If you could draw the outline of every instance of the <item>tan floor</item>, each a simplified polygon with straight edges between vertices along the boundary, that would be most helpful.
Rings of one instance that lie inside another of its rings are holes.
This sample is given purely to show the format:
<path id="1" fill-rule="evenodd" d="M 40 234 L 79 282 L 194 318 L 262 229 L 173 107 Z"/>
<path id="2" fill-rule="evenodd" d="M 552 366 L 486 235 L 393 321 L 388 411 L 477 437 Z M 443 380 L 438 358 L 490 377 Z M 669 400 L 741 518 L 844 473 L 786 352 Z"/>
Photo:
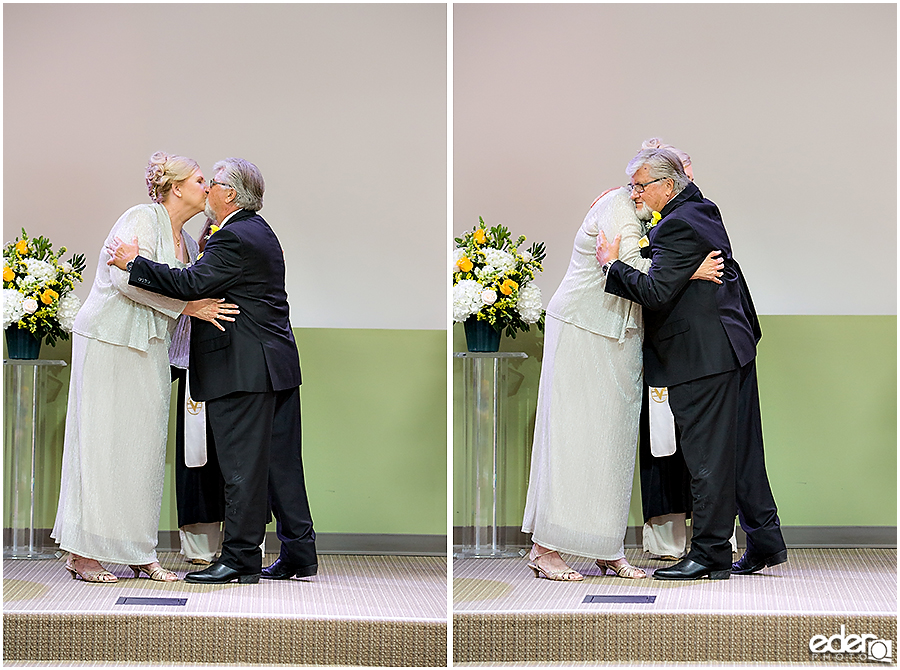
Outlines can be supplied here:
<path id="1" fill-rule="evenodd" d="M 747 576 L 736 575 L 722 581 L 668 582 L 654 579 L 628 580 L 612 576 L 600 577 L 598 569 L 587 559 L 564 556 L 571 566 L 586 575 L 585 581 L 564 583 L 535 578 L 525 559 L 458 559 L 453 562 L 454 613 L 637 613 L 772 614 L 824 614 L 897 615 L 897 549 L 792 549 L 787 563 Z M 656 596 L 653 603 L 584 603 L 585 596 Z M 672 563 L 647 559 L 639 550 L 632 549 L 625 552 L 630 561 L 648 572 Z"/>
<path id="2" fill-rule="evenodd" d="M 311 578 L 280 581 L 262 580 L 256 585 L 233 584 L 217 586 L 188 584 L 183 581 L 168 583 L 154 582 L 144 577 L 135 580 L 128 566 L 108 566 L 119 578 L 118 583 L 107 585 L 73 581 L 64 568 L 64 559 L 31 561 L 4 560 L 4 614 L 28 613 L 53 614 L 170 614 L 291 618 L 387 620 L 409 620 L 431 622 L 447 622 L 447 560 L 438 557 L 322 555 L 320 559 L 319 574 Z M 115 604 L 122 597 L 187 599 L 183 606 Z M 186 563 L 179 554 L 161 554 L 161 565 L 182 575 L 197 568 Z M 278 556 L 268 554 L 266 565 Z"/>

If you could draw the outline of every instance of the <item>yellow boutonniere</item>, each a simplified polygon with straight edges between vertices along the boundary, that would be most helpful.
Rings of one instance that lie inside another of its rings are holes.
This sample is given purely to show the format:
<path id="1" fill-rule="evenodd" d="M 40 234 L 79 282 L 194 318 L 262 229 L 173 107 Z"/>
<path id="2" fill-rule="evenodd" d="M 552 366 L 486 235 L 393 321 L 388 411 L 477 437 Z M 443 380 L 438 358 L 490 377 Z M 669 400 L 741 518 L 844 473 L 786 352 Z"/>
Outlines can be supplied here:
<path id="1" fill-rule="evenodd" d="M 652 211 L 651 220 L 649 223 L 649 227 L 653 227 L 658 224 L 662 217 L 660 213 L 656 211 Z"/>
<path id="2" fill-rule="evenodd" d="M 197 260 L 200 260 L 204 254 L 204 252 L 200 252 L 197 257 Z"/>
<path id="3" fill-rule="evenodd" d="M 210 236 L 216 232 L 220 230 L 220 226 L 214 224 L 210 226 L 210 232 L 209 234 Z"/>
<path id="4" fill-rule="evenodd" d="M 640 248 L 644 248 L 648 246 L 649 246 L 649 241 L 647 236 L 645 234 L 638 242 L 639 249 Z"/>

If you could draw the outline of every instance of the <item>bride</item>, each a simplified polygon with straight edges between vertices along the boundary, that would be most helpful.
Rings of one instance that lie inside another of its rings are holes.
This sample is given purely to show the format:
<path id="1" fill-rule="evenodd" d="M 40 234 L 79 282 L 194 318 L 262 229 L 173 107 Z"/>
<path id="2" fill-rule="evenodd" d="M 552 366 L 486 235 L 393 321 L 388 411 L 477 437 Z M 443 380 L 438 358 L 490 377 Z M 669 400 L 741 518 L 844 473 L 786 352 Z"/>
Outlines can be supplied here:
<path id="1" fill-rule="evenodd" d="M 170 392 L 169 346 L 177 320 L 183 314 L 209 321 L 224 330 L 217 320 L 234 321 L 237 306 L 210 299 L 186 302 L 160 296 L 128 285 L 127 273 L 106 264 L 107 255 L 102 253 L 90 295 L 75 318 L 72 342 L 72 367 L 64 443 L 60 498 L 52 536 L 70 555 L 65 566 L 74 579 L 103 583 L 117 582 L 117 577 L 103 568 L 99 561 L 130 565 L 136 577 L 142 572 L 155 581 L 176 581 L 177 575 L 160 567 L 156 551 L 164 476 Z M 136 205 L 124 213 L 113 227 L 105 246 L 117 236 L 127 239 L 137 238 L 144 256 L 182 268 L 196 258 L 197 243 L 181 229 L 187 220 L 204 210 L 208 188 L 198 164 L 191 159 L 158 152 L 151 157 L 145 176 L 153 204 Z"/>

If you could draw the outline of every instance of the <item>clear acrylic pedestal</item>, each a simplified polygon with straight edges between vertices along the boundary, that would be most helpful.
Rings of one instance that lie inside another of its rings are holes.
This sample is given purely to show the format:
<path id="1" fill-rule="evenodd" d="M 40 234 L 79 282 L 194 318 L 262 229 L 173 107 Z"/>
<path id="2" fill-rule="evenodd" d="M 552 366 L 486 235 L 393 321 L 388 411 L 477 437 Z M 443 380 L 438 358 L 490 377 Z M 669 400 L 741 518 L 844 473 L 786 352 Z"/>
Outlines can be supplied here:
<path id="1" fill-rule="evenodd" d="M 502 528 L 506 510 L 507 452 L 506 426 L 504 407 L 507 400 L 507 373 L 509 359 L 527 359 L 525 352 L 509 352 L 481 353 L 454 353 L 454 357 L 462 360 L 464 390 L 465 460 L 462 508 L 465 515 L 462 524 L 462 544 L 454 546 L 454 558 L 495 558 L 518 557 L 522 555 L 520 547 L 507 547 Z"/>
<path id="2" fill-rule="evenodd" d="M 4 528 L 4 559 L 56 559 L 62 554 L 54 547 L 46 551 L 36 523 L 40 515 L 36 482 L 42 481 L 47 432 L 45 407 L 47 379 L 58 369 L 67 365 L 62 360 L 31 360 L 5 359 L 4 364 L 4 489 L 5 517 L 9 519 L 10 527 Z"/>

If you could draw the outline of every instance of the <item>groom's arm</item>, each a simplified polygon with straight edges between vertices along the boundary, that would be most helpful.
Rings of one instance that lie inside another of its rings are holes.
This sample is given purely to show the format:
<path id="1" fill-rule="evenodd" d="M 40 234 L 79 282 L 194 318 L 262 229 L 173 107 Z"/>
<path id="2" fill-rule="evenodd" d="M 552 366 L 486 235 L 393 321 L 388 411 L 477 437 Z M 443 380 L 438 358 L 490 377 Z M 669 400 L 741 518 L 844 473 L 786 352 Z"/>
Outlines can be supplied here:
<path id="1" fill-rule="evenodd" d="M 241 276 L 241 250 L 240 241 L 236 235 L 224 228 L 210 238 L 201 257 L 194 265 L 182 269 L 151 261 L 141 256 L 136 256 L 133 260 L 128 283 L 156 293 L 183 300 L 195 300 L 205 298 L 221 298 L 230 287 L 237 283 Z"/>
<path id="2" fill-rule="evenodd" d="M 654 237 L 651 250 L 651 265 L 647 275 L 618 260 L 612 263 L 607 274 L 606 291 L 638 303 L 651 310 L 663 310 L 679 296 L 710 249 L 706 249 L 688 223 L 679 219 L 667 219 L 660 227 Z"/>

